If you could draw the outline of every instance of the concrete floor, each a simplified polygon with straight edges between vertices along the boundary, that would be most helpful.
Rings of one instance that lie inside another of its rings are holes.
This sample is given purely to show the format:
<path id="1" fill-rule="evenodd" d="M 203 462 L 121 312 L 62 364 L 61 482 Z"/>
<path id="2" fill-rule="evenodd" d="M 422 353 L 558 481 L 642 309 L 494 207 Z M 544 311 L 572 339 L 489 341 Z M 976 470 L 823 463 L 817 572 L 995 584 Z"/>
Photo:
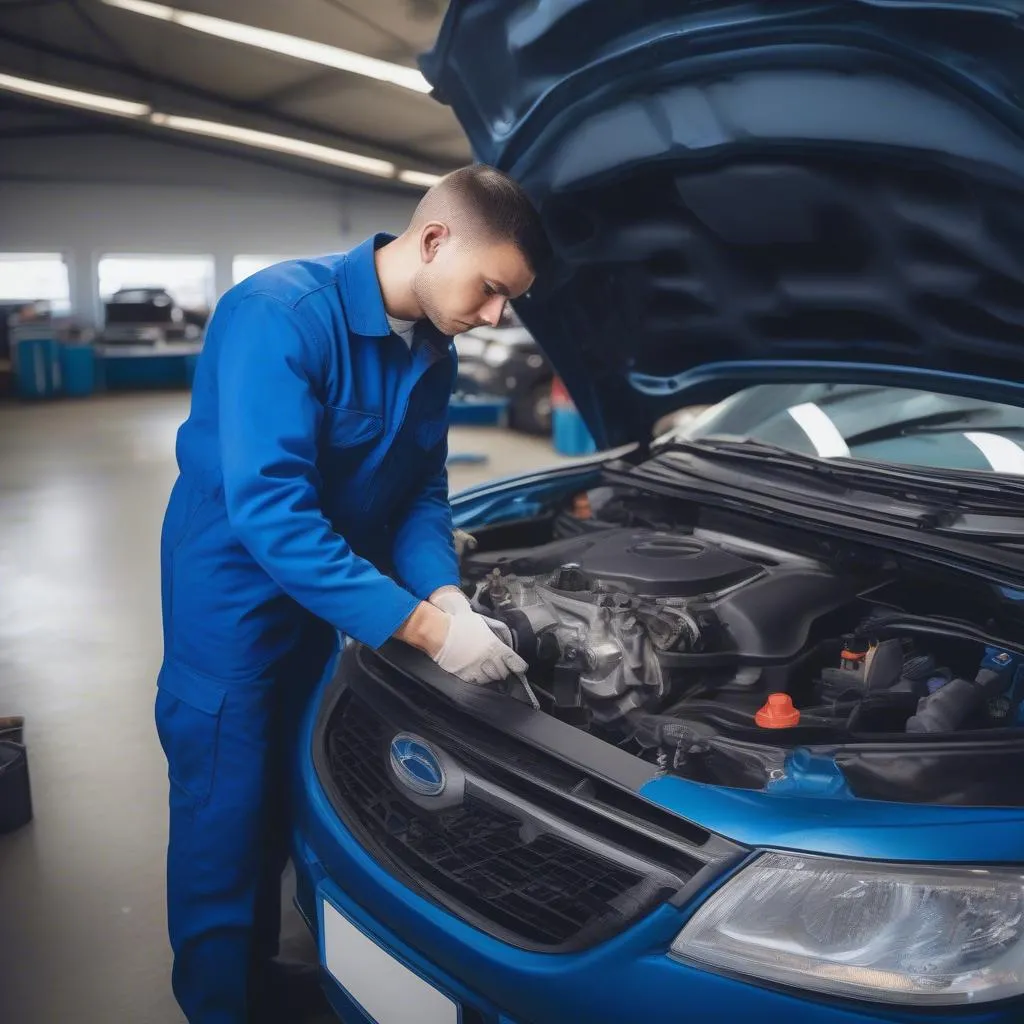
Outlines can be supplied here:
<path id="1" fill-rule="evenodd" d="M 0 1019 L 5 1024 L 92 1023 L 179 1024 L 183 1019 L 169 991 L 170 956 L 165 937 L 164 868 L 167 781 L 152 716 L 155 680 L 161 656 L 158 556 L 159 525 L 174 476 L 174 434 L 188 410 L 186 393 L 99 397 L 85 402 L 0 406 L 0 714 L 24 714 L 35 812 L 34 823 L 0 840 Z M 485 429 L 456 428 L 452 430 L 451 451 L 487 451 L 490 464 L 451 468 L 452 492 L 486 478 L 559 462 L 547 441 Z M 315 957 L 301 921 L 290 907 L 286 922 L 286 954 Z"/>

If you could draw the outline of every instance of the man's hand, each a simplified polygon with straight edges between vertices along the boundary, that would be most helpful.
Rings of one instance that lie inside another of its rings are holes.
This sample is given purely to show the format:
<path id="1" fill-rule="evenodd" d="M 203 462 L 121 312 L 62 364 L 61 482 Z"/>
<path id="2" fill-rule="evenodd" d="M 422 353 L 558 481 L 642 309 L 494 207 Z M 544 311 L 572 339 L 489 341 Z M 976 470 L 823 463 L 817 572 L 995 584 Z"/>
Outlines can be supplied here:
<path id="1" fill-rule="evenodd" d="M 448 635 L 451 616 L 428 602 L 420 602 L 406 621 L 395 633 L 394 637 L 422 651 L 434 659 L 443 647 Z"/>
<path id="2" fill-rule="evenodd" d="M 448 585 L 439 588 L 432 593 L 428 599 L 431 604 L 450 615 L 471 612 L 472 608 L 469 600 L 458 586 Z"/>
<path id="3" fill-rule="evenodd" d="M 448 617 L 450 621 L 448 635 L 443 646 L 433 660 L 444 670 L 472 683 L 497 682 L 511 675 L 525 672 L 527 664 L 512 648 L 497 636 L 491 622 L 475 612 L 470 611 Z"/>
<path id="4" fill-rule="evenodd" d="M 399 639 L 427 653 L 438 666 L 468 682 L 479 683 L 502 680 L 510 675 L 526 672 L 527 664 L 511 647 L 511 634 L 503 624 L 486 618 L 472 611 L 463 595 L 459 591 L 460 609 L 457 614 L 449 614 L 431 603 L 421 602 L 395 636 Z M 502 630 L 505 636 L 495 635 Z"/>
<path id="5" fill-rule="evenodd" d="M 456 616 L 466 614 L 475 614 L 469 600 L 459 588 L 452 586 L 447 586 L 438 589 L 431 594 L 429 599 L 430 603 L 450 615 Z M 483 615 L 481 616 L 491 629 L 506 646 L 511 647 L 513 642 L 511 632 L 508 626 L 499 620 Z"/>

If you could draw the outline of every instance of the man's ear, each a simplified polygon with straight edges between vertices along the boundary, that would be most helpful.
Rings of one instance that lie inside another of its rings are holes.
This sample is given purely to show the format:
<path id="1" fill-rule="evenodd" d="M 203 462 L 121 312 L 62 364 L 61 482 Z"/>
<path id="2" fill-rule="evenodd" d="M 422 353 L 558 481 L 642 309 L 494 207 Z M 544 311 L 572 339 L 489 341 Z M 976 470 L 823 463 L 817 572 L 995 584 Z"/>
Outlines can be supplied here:
<path id="1" fill-rule="evenodd" d="M 448 239 L 450 234 L 447 226 L 439 222 L 431 222 L 425 226 L 421 232 L 420 245 L 422 262 L 429 263 L 434 259 L 440 248 Z"/>

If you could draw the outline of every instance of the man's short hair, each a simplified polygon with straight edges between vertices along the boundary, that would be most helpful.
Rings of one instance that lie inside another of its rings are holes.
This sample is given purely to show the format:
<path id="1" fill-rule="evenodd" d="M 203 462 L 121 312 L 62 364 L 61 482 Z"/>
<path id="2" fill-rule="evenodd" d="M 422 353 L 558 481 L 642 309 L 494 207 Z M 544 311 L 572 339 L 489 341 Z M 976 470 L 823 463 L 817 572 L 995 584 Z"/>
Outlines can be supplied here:
<path id="1" fill-rule="evenodd" d="M 478 230 L 484 230 L 496 240 L 511 242 L 518 248 L 536 275 L 550 258 L 550 244 L 537 210 L 523 188 L 506 174 L 488 165 L 476 164 L 463 167 L 450 173 L 427 192 L 417 209 L 414 222 L 433 219 L 446 207 L 450 213 L 457 207 Z"/>

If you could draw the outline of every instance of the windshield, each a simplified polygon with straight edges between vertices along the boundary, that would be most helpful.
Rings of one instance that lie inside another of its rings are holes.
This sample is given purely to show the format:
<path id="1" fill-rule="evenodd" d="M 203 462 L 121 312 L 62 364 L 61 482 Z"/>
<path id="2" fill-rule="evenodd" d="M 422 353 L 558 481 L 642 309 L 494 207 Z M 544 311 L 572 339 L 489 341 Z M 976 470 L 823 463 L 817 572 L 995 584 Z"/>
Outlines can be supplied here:
<path id="1" fill-rule="evenodd" d="M 683 413 L 673 436 L 690 441 L 715 436 L 750 438 L 806 455 L 828 458 L 851 458 L 925 467 L 989 471 L 997 473 L 1024 474 L 1024 408 L 917 390 L 864 385 L 801 384 L 797 385 L 762 385 L 744 390 L 692 417 Z"/>

